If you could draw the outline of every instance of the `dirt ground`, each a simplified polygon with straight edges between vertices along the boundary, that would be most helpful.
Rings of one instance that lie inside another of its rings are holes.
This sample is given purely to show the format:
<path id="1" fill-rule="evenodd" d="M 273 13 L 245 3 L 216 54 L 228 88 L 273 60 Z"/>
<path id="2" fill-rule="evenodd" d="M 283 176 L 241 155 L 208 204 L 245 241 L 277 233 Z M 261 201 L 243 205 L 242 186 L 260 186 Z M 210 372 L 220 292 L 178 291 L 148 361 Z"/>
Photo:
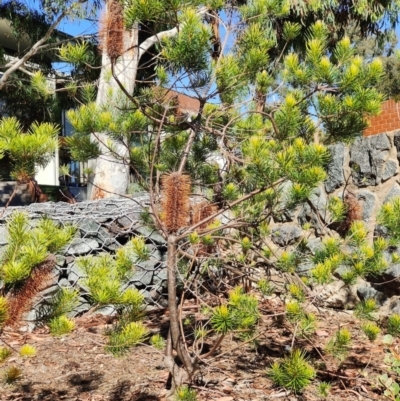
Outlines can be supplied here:
<path id="1" fill-rule="evenodd" d="M 350 312 L 318 309 L 319 324 L 316 333 L 308 340 L 297 338 L 293 327 L 279 319 L 279 313 L 283 311 L 283 304 L 277 297 L 261 302 L 262 320 L 256 347 L 253 343 L 242 344 L 232 336 L 226 339 L 218 353 L 211 359 L 204 362 L 192 385 L 198 392 L 198 400 L 229 401 L 276 400 L 321 400 L 316 391 L 316 384 L 309 386 L 302 395 L 289 394 L 273 385 L 266 372 L 275 359 L 283 357 L 289 348 L 298 346 L 307 350 L 308 356 L 318 370 L 315 383 L 328 380 L 332 386 L 328 400 L 387 400 L 377 384 L 377 376 L 388 371 L 384 361 L 384 354 L 389 352 L 381 343 L 384 332 L 375 342 L 369 342 L 359 328 L 359 324 Z M 23 378 L 13 385 L 6 385 L 0 381 L 0 399 L 6 401 L 63 401 L 162 401 L 166 392 L 168 374 L 163 364 L 163 354 L 148 345 L 140 345 L 124 356 L 116 358 L 104 351 L 105 338 L 104 331 L 107 326 L 107 319 L 102 316 L 82 316 L 76 320 L 77 327 L 73 333 L 67 336 L 55 338 L 49 335 L 47 328 L 39 328 L 30 333 L 21 332 L 18 328 L 4 330 L 0 339 L 14 349 L 13 355 L 0 365 L 0 376 L 9 366 L 17 366 L 23 370 Z M 323 350 L 329 338 L 338 328 L 345 326 L 351 331 L 353 339 L 351 352 L 342 364 L 327 355 Z M 145 322 L 152 332 L 157 333 L 161 326 L 161 335 L 167 324 L 167 314 L 163 311 L 149 315 Z M 17 351 L 25 342 L 37 347 L 37 355 L 32 358 L 21 358 Z M 187 304 L 185 313 L 197 316 L 196 305 Z M 391 348 L 394 353 L 400 344 L 396 341 Z"/>

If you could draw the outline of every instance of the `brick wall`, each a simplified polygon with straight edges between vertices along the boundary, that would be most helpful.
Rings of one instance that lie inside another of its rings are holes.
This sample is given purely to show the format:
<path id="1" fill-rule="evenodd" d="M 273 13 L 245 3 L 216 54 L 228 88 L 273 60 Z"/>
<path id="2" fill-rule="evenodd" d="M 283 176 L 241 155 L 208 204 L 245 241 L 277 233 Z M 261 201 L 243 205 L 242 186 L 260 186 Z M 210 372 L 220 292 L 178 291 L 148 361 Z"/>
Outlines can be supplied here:
<path id="1" fill-rule="evenodd" d="M 370 126 L 364 131 L 364 136 L 369 136 L 392 131 L 400 129 L 400 103 L 397 103 L 393 100 L 388 100 L 382 104 L 382 111 L 378 116 L 371 118 L 370 122 Z"/>

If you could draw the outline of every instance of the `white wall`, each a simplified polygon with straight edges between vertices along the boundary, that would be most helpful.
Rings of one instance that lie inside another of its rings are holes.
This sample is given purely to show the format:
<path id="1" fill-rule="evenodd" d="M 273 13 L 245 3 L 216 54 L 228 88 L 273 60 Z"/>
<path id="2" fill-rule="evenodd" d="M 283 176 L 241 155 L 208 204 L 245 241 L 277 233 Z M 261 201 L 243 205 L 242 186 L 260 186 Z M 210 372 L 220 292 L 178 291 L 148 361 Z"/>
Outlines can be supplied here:
<path id="1" fill-rule="evenodd" d="M 44 169 L 40 168 L 35 176 L 35 178 L 39 185 L 52 185 L 59 186 L 59 164 L 58 149 L 48 165 Z"/>

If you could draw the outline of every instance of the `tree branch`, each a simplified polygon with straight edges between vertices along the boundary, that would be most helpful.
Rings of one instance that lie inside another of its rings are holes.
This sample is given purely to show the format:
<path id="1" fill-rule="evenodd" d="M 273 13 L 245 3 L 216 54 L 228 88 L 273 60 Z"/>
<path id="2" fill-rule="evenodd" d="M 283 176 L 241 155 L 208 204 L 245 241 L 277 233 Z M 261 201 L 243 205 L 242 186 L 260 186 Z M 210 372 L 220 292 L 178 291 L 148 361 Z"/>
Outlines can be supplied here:
<path id="1" fill-rule="evenodd" d="M 4 73 L 0 79 L 0 90 L 2 90 L 6 84 L 6 82 L 13 73 L 23 67 L 25 63 L 41 49 L 43 44 L 49 39 L 51 35 L 59 24 L 69 13 L 74 5 L 72 3 L 71 7 L 61 13 L 58 17 L 49 28 L 43 38 L 36 42 L 26 54 L 21 58 L 15 61 Z M 86 0 L 81 0 L 80 3 L 86 2 Z"/>
<path id="2" fill-rule="evenodd" d="M 157 43 L 159 43 L 162 39 L 171 38 L 175 36 L 176 36 L 179 31 L 179 26 L 176 27 L 169 30 L 158 33 L 145 40 L 144 42 L 139 45 L 139 50 L 138 59 L 140 60 L 143 56 L 146 52 L 147 53 L 150 48 Z M 203 15 L 208 11 L 207 7 L 202 7 L 198 9 L 198 13 L 199 15 Z"/>

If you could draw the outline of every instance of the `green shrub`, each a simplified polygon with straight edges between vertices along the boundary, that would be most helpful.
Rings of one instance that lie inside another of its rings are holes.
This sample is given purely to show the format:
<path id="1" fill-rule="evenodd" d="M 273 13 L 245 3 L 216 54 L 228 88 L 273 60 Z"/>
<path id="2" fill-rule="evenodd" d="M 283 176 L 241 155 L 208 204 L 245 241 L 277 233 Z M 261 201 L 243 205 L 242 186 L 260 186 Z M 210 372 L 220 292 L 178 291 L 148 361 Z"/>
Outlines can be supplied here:
<path id="1" fill-rule="evenodd" d="M 371 322 L 367 322 L 361 326 L 361 328 L 364 333 L 370 341 L 374 341 L 377 337 L 379 334 L 381 330 L 380 329 L 375 323 Z"/>
<path id="2" fill-rule="evenodd" d="M 6 359 L 12 355 L 12 351 L 8 348 L 4 347 L 0 347 L 0 363 L 5 361 Z"/>
<path id="3" fill-rule="evenodd" d="M 181 386 L 176 390 L 175 399 L 177 401 L 197 401 L 197 396 L 196 391 L 187 386 Z"/>
<path id="4" fill-rule="evenodd" d="M 36 356 L 36 348 L 33 346 L 28 344 L 24 344 L 20 349 L 19 352 L 21 357 L 23 357 L 27 358 Z"/>
<path id="5" fill-rule="evenodd" d="M 400 336 L 400 315 L 398 314 L 394 314 L 388 317 L 387 330 L 388 334 L 390 334 L 394 336 Z"/>
<path id="6" fill-rule="evenodd" d="M 65 334 L 69 334 L 71 332 L 75 329 L 75 324 L 72 320 L 67 317 L 63 315 L 54 318 L 50 320 L 48 324 L 50 331 L 50 333 L 54 336 L 60 336 Z"/>
<path id="7" fill-rule="evenodd" d="M 118 326 L 112 330 L 109 334 L 108 342 L 106 346 L 106 350 L 111 353 L 115 355 L 121 355 L 126 352 L 132 347 L 140 343 L 144 342 L 149 332 L 142 322 L 132 322 L 124 326 Z"/>
<path id="8" fill-rule="evenodd" d="M 275 361 L 268 373 L 269 376 L 276 385 L 283 387 L 296 393 L 301 393 L 311 382 L 315 376 L 315 370 L 308 362 L 303 352 L 299 350 L 294 350 L 281 361 Z"/>
<path id="9" fill-rule="evenodd" d="M 340 360 L 344 360 L 346 357 L 350 347 L 351 343 L 351 334 L 348 329 L 344 328 L 340 328 L 330 340 L 326 346 L 326 351 L 332 355 Z"/>
<path id="10" fill-rule="evenodd" d="M 22 378 L 22 370 L 19 368 L 15 366 L 7 367 L 3 374 L 3 379 L 4 383 L 9 384 L 9 385 L 14 384 L 14 383 Z"/>

